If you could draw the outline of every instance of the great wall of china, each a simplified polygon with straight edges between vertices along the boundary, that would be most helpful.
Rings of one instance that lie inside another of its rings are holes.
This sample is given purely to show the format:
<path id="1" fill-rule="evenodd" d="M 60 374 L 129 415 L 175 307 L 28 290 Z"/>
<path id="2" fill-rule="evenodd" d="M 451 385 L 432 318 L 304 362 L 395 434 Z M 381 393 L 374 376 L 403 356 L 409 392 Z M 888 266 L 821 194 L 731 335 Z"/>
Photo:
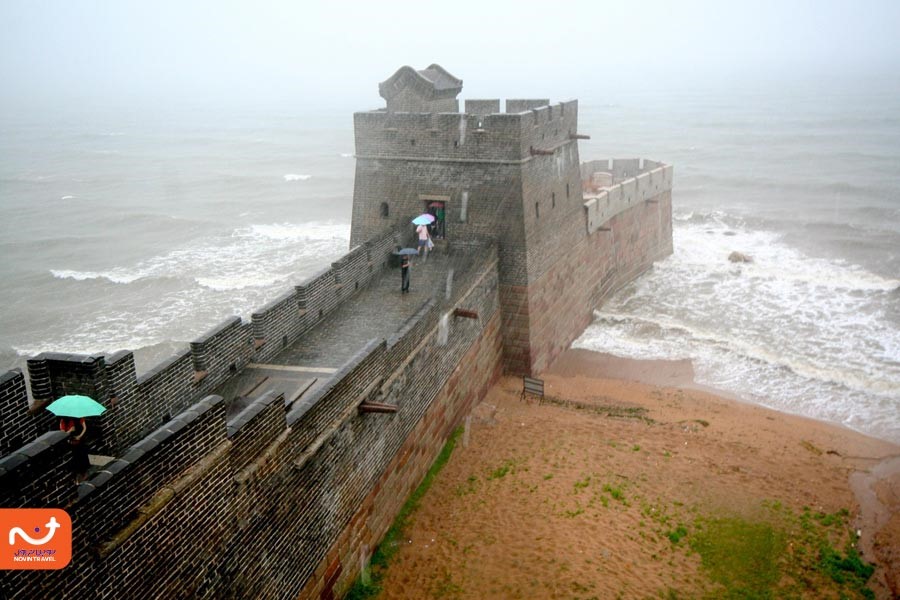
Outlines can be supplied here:
<path id="1" fill-rule="evenodd" d="M 234 316 L 190 344 L 190 349 L 139 375 L 130 351 L 92 357 L 48 352 L 27 360 L 28 379 L 17 369 L 0 376 L 0 507 L 63 507 L 73 518 L 73 562 L 62 571 L 0 571 L 0 597 L 16 598 L 93 596 L 330 598 L 344 595 L 449 436 L 501 374 L 538 374 L 581 333 L 604 298 L 672 252 L 672 166 L 642 159 L 579 162 L 576 101 L 552 104 L 547 100 L 508 100 L 502 113 L 499 100 L 467 100 L 461 114 L 456 99 L 463 83 L 434 64 L 420 72 L 404 66 L 379 87 L 387 108 L 355 114 L 356 172 L 350 252 L 255 313 L 248 323 Z M 108 409 L 89 424 L 95 465 L 83 482 L 73 483 L 68 438 L 43 406 L 71 392 L 92 396 Z M 410 219 L 433 205 L 443 210 L 445 233 L 429 262 L 417 266 L 413 293 L 400 299 L 393 250 L 412 241 Z"/>

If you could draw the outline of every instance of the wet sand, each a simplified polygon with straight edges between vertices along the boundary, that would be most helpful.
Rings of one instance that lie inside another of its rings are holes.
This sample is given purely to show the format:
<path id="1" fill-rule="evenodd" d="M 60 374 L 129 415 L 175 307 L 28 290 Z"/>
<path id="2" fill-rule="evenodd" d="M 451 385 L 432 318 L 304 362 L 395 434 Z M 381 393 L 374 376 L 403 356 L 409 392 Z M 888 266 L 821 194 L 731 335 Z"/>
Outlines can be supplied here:
<path id="1" fill-rule="evenodd" d="M 383 598 L 637 598 L 715 596 L 717 588 L 686 541 L 674 544 L 666 535 L 677 524 L 685 523 L 690 533 L 697 515 L 734 515 L 755 519 L 773 505 L 792 514 L 849 511 L 849 525 L 862 533 L 859 544 L 864 559 L 878 566 L 869 584 L 879 598 L 896 598 L 900 585 L 900 447 L 839 427 L 744 403 L 694 387 L 689 361 L 631 361 L 583 350 L 569 350 L 543 376 L 549 402 L 520 401 L 520 378 L 504 378 L 474 411 L 469 428 L 415 514 L 402 546 L 385 574 Z M 814 575 L 801 597 L 822 597 Z"/>

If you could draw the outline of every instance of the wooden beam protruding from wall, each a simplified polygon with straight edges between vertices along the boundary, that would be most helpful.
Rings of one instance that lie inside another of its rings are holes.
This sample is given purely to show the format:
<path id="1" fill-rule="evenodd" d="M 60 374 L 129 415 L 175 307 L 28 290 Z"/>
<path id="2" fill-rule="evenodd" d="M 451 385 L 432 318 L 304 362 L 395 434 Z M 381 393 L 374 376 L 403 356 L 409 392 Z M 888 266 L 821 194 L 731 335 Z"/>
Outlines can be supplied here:
<path id="1" fill-rule="evenodd" d="M 399 408 L 395 405 L 368 401 L 361 403 L 358 407 L 358 411 L 361 413 L 396 413 Z"/>
<path id="2" fill-rule="evenodd" d="M 474 319 L 478 319 L 479 317 L 477 311 L 470 310 L 459 308 L 455 308 L 453 312 L 453 317 L 460 317 Z"/>

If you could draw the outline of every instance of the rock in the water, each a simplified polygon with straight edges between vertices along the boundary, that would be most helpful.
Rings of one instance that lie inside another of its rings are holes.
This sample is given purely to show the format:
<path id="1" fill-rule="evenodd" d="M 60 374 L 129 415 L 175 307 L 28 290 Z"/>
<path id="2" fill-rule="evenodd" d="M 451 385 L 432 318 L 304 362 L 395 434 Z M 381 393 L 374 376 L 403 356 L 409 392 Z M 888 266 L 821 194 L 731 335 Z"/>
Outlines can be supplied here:
<path id="1" fill-rule="evenodd" d="M 749 263 L 753 262 L 752 257 L 737 251 L 733 251 L 728 257 L 728 260 L 734 263 Z"/>

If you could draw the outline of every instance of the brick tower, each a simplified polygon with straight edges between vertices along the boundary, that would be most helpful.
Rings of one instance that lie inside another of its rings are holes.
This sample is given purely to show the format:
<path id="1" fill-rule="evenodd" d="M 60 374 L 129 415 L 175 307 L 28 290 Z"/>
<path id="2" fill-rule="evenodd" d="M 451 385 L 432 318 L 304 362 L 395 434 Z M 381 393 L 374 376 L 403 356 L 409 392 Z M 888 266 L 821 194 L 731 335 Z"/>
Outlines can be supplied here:
<path id="1" fill-rule="evenodd" d="M 498 245 L 505 370 L 515 374 L 539 372 L 589 324 L 592 310 L 599 302 L 609 270 L 604 256 L 591 256 L 590 237 L 604 238 L 585 224 L 588 214 L 583 194 L 578 144 L 577 100 L 552 104 L 546 99 L 506 100 L 504 113 L 500 111 L 501 100 L 466 100 L 464 112 L 459 112 L 457 97 L 463 82 L 435 64 L 419 72 L 405 65 L 378 87 L 387 107 L 354 114 L 356 161 L 351 247 L 389 228 L 401 226 L 415 216 L 436 207 L 444 209 L 446 246 L 455 252 L 492 240 Z M 588 261 L 588 271 L 579 273 L 580 263 Z M 609 243 L 595 238 L 593 245 Z"/>

